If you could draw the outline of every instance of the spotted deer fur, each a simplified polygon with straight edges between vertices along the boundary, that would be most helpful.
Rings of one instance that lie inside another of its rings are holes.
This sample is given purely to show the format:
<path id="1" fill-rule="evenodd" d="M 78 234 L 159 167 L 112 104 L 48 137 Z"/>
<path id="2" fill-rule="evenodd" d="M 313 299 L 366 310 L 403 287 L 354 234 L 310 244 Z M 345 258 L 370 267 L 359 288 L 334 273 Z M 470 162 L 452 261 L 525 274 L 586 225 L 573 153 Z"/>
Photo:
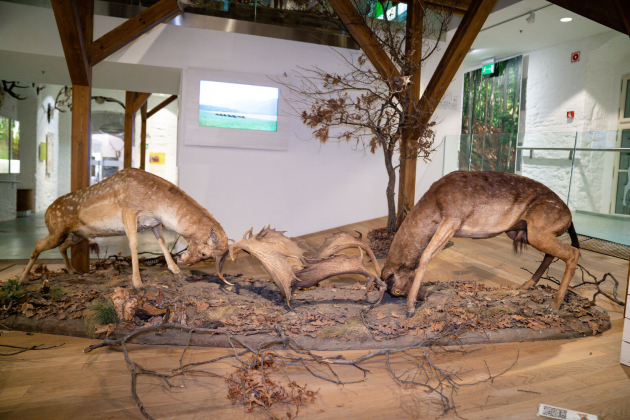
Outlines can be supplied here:
<path id="1" fill-rule="evenodd" d="M 81 240 L 102 237 L 127 235 L 132 256 L 132 285 L 137 288 L 142 287 L 142 283 L 138 264 L 138 245 L 137 232 L 148 229 L 152 230 L 163 252 L 169 269 L 176 274 L 181 273 L 180 269 L 173 260 L 166 246 L 162 232 L 162 226 L 179 234 L 188 240 L 188 249 L 182 254 L 181 261 L 190 265 L 202 260 L 219 256 L 227 249 L 228 239 L 220 224 L 215 220 L 209 212 L 179 188 L 166 180 L 140 169 L 126 168 L 94 185 L 60 197 L 49 206 L 45 215 L 45 221 L 49 231 L 48 236 L 38 241 L 20 282 L 26 282 L 33 265 L 41 252 L 58 246 L 68 272 L 75 272 L 67 256 L 67 248 Z"/>

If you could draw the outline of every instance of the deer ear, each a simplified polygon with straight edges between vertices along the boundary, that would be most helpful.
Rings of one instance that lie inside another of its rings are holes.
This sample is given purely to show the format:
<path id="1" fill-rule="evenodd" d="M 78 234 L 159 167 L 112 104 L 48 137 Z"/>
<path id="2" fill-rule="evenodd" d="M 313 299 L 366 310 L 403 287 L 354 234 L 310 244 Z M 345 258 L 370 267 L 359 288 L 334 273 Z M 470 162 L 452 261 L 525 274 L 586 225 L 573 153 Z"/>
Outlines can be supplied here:
<path id="1" fill-rule="evenodd" d="M 213 229 L 211 227 L 210 232 L 210 238 L 215 245 L 217 243 L 217 239 Z"/>

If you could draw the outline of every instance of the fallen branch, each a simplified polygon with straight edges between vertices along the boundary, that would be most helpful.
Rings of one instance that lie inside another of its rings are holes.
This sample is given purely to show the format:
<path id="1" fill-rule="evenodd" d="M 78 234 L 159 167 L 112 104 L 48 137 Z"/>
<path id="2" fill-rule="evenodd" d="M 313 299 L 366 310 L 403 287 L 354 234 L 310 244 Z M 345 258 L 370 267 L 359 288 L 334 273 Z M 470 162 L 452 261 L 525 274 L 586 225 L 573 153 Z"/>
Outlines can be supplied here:
<path id="1" fill-rule="evenodd" d="M 314 401 L 316 393 L 295 383 L 289 376 L 285 367 L 302 367 L 314 377 L 336 384 L 345 385 L 366 381 L 369 370 L 359 365 L 369 360 L 379 357 L 383 358 L 392 377 L 397 384 L 405 386 L 419 386 L 425 388 L 428 392 L 438 394 L 444 412 L 455 411 L 454 396 L 460 387 L 473 385 L 492 380 L 508 371 L 518 361 L 518 356 L 510 367 L 498 374 L 492 374 L 486 363 L 487 377 L 476 382 L 466 383 L 460 378 L 467 370 L 440 367 L 434 359 L 439 355 L 457 353 L 463 356 L 471 352 L 462 348 L 446 348 L 441 344 L 456 337 L 464 331 L 465 325 L 456 325 L 446 322 L 444 328 L 433 336 L 418 339 L 410 345 L 401 348 L 372 351 L 353 359 L 347 359 L 340 355 L 332 358 L 318 355 L 286 336 L 280 327 L 276 327 L 277 337 L 255 347 L 225 330 L 193 327 L 170 323 L 146 327 L 131 333 L 119 339 L 107 339 L 85 348 L 86 353 L 101 347 L 120 346 L 131 369 L 131 393 L 145 419 L 154 419 L 146 410 L 137 390 L 138 376 L 153 376 L 161 379 L 169 388 L 182 387 L 171 382 L 173 378 L 190 374 L 202 374 L 224 379 L 228 384 L 228 397 L 234 401 L 241 401 L 249 411 L 260 406 L 271 419 L 279 418 L 271 409 L 273 404 L 280 402 L 295 405 L 296 411 L 288 417 L 293 418 L 298 414 L 300 405 Z M 132 360 L 127 347 L 133 339 L 143 334 L 159 332 L 164 330 L 177 330 L 187 333 L 187 339 L 179 361 L 179 367 L 165 372 L 160 372 L 149 369 Z M 201 362 L 184 363 L 184 356 L 190 349 L 194 334 L 222 335 L 227 340 L 231 353 Z M 225 359 L 235 359 L 239 364 L 237 372 L 226 376 L 203 370 L 204 367 Z M 270 372 L 281 370 L 288 381 L 290 392 L 269 377 Z M 401 373 L 392 367 L 390 359 L 395 355 L 404 357 L 406 364 Z M 360 373 L 360 378 L 347 378 L 336 369 L 346 366 Z"/>
<path id="2" fill-rule="evenodd" d="M 581 271 L 581 282 L 578 284 L 570 286 L 571 290 L 586 285 L 591 285 L 595 286 L 597 290 L 590 301 L 592 305 L 595 305 L 597 296 L 601 294 L 612 302 L 621 306 L 625 306 L 625 304 L 618 296 L 618 290 L 620 283 L 613 274 L 609 272 L 603 275 L 602 279 L 598 279 L 585 268 L 579 264 L 577 266 Z M 606 281 L 609 276 L 614 283 L 612 292 L 612 296 L 608 293 L 602 290 L 600 286 L 602 284 Z M 552 282 L 560 286 L 560 280 L 554 277 L 549 275 L 549 267 L 545 274 L 541 278 Z M 521 269 L 526 271 L 531 274 L 534 273 L 525 267 L 521 267 Z M 585 274 L 591 277 L 594 280 L 585 279 Z M 552 264 L 559 260 L 555 259 Z"/>

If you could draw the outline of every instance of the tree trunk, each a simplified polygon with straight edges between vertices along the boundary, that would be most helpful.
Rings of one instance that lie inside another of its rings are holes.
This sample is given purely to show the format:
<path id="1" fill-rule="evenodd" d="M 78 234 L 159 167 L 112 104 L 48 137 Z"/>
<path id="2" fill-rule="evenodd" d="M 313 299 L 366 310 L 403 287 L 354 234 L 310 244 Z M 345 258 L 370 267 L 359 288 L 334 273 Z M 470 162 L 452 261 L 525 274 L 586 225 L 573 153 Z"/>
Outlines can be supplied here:
<path id="1" fill-rule="evenodd" d="M 384 154 L 386 170 L 388 174 L 388 184 L 386 189 L 386 193 L 388 205 L 388 209 L 387 228 L 388 232 L 393 233 L 397 231 L 397 217 L 395 195 L 395 191 L 396 173 L 392 161 L 393 155 L 388 151 L 387 147 L 382 147 Z"/>

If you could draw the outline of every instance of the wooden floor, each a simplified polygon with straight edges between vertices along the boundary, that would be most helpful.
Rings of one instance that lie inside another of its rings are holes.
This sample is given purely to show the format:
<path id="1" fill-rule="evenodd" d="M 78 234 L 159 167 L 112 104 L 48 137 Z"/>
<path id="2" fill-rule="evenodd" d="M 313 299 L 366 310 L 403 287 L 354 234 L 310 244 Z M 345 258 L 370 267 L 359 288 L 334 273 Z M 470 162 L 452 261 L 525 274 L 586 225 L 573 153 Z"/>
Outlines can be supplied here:
<path id="1" fill-rule="evenodd" d="M 605 304 L 601 303 L 611 314 L 613 329 L 594 337 L 558 341 L 475 346 L 476 351 L 462 358 L 453 357 L 447 364 L 465 367 L 470 372 L 461 376 L 464 381 L 475 381 L 484 376 L 486 361 L 494 373 L 509 367 L 519 353 L 518 362 L 509 372 L 489 383 L 461 388 L 455 398 L 459 415 L 467 419 L 535 419 L 538 405 L 542 403 L 600 415 L 601 419 L 630 419 L 630 369 L 618 364 L 622 331 L 622 308 Z M 77 338 L 3 331 L 0 337 L 0 345 L 66 344 L 59 349 L 26 352 L 16 356 L 0 357 L 0 419 L 142 419 L 131 396 L 129 370 L 120 351 L 100 348 L 89 354 L 82 353 L 83 348 L 96 341 Z M 289 372 L 294 380 L 319 391 L 315 404 L 303 407 L 299 417 L 306 419 L 373 419 L 396 418 L 402 419 L 435 418 L 440 414 L 433 398 L 421 389 L 403 389 L 393 382 L 382 360 L 373 360 L 365 366 L 371 371 L 366 382 L 342 387 L 319 380 L 298 369 Z M 455 239 L 455 246 L 441 252 L 430 265 L 426 278 L 439 280 L 470 279 L 501 285 L 520 284 L 530 277 L 520 266 L 535 270 L 542 255 L 531 248 L 519 257 L 511 253 L 511 241 L 504 236 L 486 240 Z M 263 419 L 267 416 L 259 411 L 248 415 L 240 405 L 232 405 L 227 398 L 226 384 L 220 379 L 190 376 L 184 381 L 185 389 L 167 390 L 157 379 L 143 378 L 140 392 L 148 411 L 157 419 Z M 132 356 L 146 367 L 161 368 L 177 366 L 181 349 L 167 346 L 133 347 Z M 581 263 L 597 276 L 610 271 L 620 280 L 625 280 L 628 262 L 583 250 Z M 257 262 L 242 256 L 237 261 L 226 265 L 226 271 L 261 276 L 265 273 Z M 194 360 L 206 359 L 227 353 L 225 349 L 194 349 Z M 316 249 L 331 231 L 304 236 L 304 246 Z M 349 226 L 365 233 L 385 223 L 380 219 Z M 233 362 L 225 362 L 216 372 L 234 372 Z M 561 276 L 564 264 L 556 263 L 551 275 Z M 342 352 L 347 358 L 362 352 Z M 625 281 L 620 296 L 625 295 Z"/>

